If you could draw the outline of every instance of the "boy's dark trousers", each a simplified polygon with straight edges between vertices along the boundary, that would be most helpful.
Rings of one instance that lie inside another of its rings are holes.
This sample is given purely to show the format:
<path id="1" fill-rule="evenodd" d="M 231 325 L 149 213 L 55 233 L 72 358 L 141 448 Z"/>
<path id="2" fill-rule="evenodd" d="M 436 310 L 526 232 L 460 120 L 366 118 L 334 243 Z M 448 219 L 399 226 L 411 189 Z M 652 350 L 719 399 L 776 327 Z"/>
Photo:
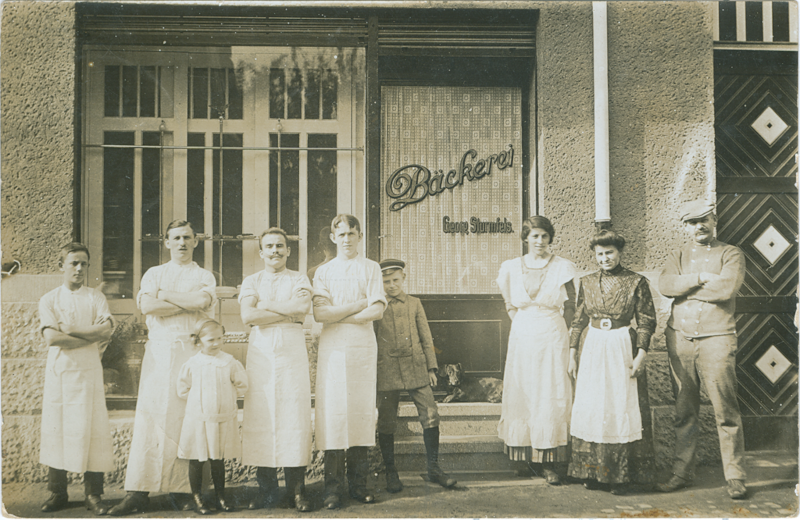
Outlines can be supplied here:
<path id="1" fill-rule="evenodd" d="M 217 511 L 232 511 L 233 507 L 227 504 L 225 498 L 225 472 L 224 459 L 209 459 L 209 463 L 211 468 L 211 475 L 215 490 Z M 189 460 L 189 480 L 190 486 L 197 511 L 202 514 L 209 514 L 208 506 L 202 501 L 202 481 L 204 461 L 194 460 Z"/>
<path id="2" fill-rule="evenodd" d="M 48 491 L 57 494 L 67 495 L 67 488 L 68 484 L 67 477 L 67 471 L 50 467 L 48 468 Z M 84 487 L 86 496 L 93 495 L 102 495 L 104 491 L 103 483 L 105 475 L 101 472 L 90 472 L 88 471 L 84 473 Z"/>

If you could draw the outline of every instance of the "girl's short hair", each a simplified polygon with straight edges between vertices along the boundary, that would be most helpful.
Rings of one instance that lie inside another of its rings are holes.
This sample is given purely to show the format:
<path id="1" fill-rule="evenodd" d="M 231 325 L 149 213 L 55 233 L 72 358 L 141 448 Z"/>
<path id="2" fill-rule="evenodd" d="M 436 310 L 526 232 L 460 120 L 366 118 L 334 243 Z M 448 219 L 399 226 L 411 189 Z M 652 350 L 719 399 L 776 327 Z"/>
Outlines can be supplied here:
<path id="1" fill-rule="evenodd" d="M 338 214 L 332 221 L 331 228 L 331 232 L 335 234 L 337 226 L 342 223 L 346 223 L 349 228 L 358 230 L 359 234 L 362 231 L 359 220 L 354 215 L 348 214 Z"/>
<path id="2" fill-rule="evenodd" d="M 622 251 L 626 243 L 625 238 L 619 234 L 611 230 L 600 230 L 590 241 L 590 249 L 594 252 L 595 247 L 599 245 L 605 247 L 609 247 L 611 246 L 616 247 L 617 250 Z"/>
<path id="3" fill-rule="evenodd" d="M 215 320 L 210 318 L 204 318 L 197 322 L 194 329 L 193 333 L 190 335 L 195 343 L 198 341 L 203 331 L 216 326 L 223 330 L 223 334 L 225 331 L 224 326 Z"/>
<path id="4" fill-rule="evenodd" d="M 546 231 L 550 238 L 550 242 L 551 244 L 555 235 L 555 230 L 551 222 L 546 217 L 540 216 L 533 216 L 523 220 L 522 229 L 520 235 L 522 241 L 525 242 L 532 229 L 542 229 Z"/>
<path id="5" fill-rule="evenodd" d="M 284 236 L 285 244 L 288 248 L 289 242 L 288 236 L 285 231 L 278 227 L 271 227 L 261 233 L 258 240 L 259 250 L 263 250 L 262 243 L 263 238 L 267 235 L 277 235 Z"/>

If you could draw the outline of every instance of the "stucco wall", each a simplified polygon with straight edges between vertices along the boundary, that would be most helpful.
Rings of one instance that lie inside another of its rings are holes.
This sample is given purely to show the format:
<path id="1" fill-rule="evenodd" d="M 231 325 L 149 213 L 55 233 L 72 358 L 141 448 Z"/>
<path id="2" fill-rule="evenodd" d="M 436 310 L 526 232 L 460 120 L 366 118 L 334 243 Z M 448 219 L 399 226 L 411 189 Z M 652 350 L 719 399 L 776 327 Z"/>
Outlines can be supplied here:
<path id="1" fill-rule="evenodd" d="M 57 272 L 57 256 L 60 246 L 72 239 L 73 209 L 75 110 L 75 6 L 68 2 L 8 2 L 2 2 L 0 74 L 2 84 L 0 134 L 2 161 L 2 244 L 4 260 L 14 258 L 22 263 L 21 273 L 2 281 L 2 349 L 3 481 L 38 481 L 44 477 L 44 468 L 38 464 L 38 453 L 41 401 L 46 348 L 38 332 L 37 302 L 42 295 L 60 283 L 61 277 L 46 274 Z"/>
<path id="2" fill-rule="evenodd" d="M 672 301 L 657 293 L 658 276 L 668 252 L 684 242 L 675 214 L 679 203 L 713 193 L 714 181 L 713 43 L 710 4 L 695 2 L 609 2 L 607 12 L 611 212 L 613 228 L 628 238 L 623 264 L 649 278 L 658 314 L 658 327 L 648 359 L 649 386 L 659 467 L 671 464 L 674 435 L 672 420 L 674 403 L 663 334 Z M 594 133 L 593 22 L 592 5 L 588 2 L 536 5 L 541 9 L 537 34 L 538 175 L 541 213 L 553 220 L 557 234 L 552 249 L 558 254 L 572 259 L 584 273 L 597 270 L 587 243 L 594 230 Z M 703 420 L 698 458 L 701 463 L 713 463 L 719 460 L 718 442 L 710 407 L 704 394 Z"/>
<path id="3" fill-rule="evenodd" d="M 2 351 L 3 481 L 40 481 L 45 471 L 38 463 L 39 418 L 45 347 L 37 331 L 36 302 L 45 292 L 61 282 L 55 267 L 58 246 L 71 239 L 74 172 L 74 41 L 75 33 L 74 4 L 59 2 L 3 2 L 0 75 L 4 87 L 0 95 L 3 178 L 2 239 L 4 255 L 21 260 L 24 273 L 2 281 Z M 614 226 L 632 240 L 625 263 L 650 277 L 652 288 L 667 252 L 683 241 L 672 215 L 677 202 L 697 197 L 711 190 L 714 176 L 713 83 L 710 7 L 697 3 L 641 3 L 618 2 L 609 4 L 609 73 L 611 133 L 611 209 Z M 592 8 L 589 2 L 561 3 L 535 3 L 541 12 L 537 29 L 537 159 L 541 212 L 554 220 L 558 232 L 553 251 L 575 261 L 584 272 L 594 268 L 586 243 L 594 228 L 594 156 L 592 42 Z M 673 402 L 663 342 L 663 330 L 670 302 L 655 293 L 660 325 L 649 360 L 649 380 L 659 460 L 662 467 L 671 460 L 673 432 L 671 422 Z M 130 437 L 130 413 L 113 420 L 117 468 L 108 481 L 121 481 Z M 705 405 L 700 463 L 720 460 L 713 420 Z"/>
<path id="4" fill-rule="evenodd" d="M 25 273 L 46 273 L 53 272 L 59 247 L 71 239 L 73 224 L 73 207 L 75 111 L 75 6 L 69 2 L 21 2 L 7 1 L 2 3 L 0 78 L 2 85 L 0 135 L 2 146 L 2 234 L 3 256 L 18 259 Z"/>

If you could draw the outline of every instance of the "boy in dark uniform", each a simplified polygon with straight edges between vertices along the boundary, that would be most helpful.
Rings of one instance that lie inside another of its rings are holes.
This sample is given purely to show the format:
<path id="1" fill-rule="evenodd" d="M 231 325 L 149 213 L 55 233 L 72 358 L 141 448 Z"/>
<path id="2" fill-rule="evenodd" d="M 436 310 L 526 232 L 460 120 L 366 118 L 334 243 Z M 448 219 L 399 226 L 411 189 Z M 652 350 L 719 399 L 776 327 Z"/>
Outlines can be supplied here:
<path id="1" fill-rule="evenodd" d="M 432 338 L 424 310 L 419 299 L 404 293 L 405 264 L 402 260 L 388 259 L 380 263 L 388 305 L 381 320 L 375 322 L 378 351 L 377 390 L 378 412 L 378 439 L 386 469 L 387 491 L 396 493 L 404 489 L 394 463 L 394 436 L 400 392 L 406 389 L 416 405 L 422 427 L 427 457 L 427 471 L 429 480 L 448 488 L 453 487 L 457 482 L 442 471 L 438 463 L 439 437 L 439 416 L 432 389 L 437 383 L 436 369 L 437 365 Z"/>

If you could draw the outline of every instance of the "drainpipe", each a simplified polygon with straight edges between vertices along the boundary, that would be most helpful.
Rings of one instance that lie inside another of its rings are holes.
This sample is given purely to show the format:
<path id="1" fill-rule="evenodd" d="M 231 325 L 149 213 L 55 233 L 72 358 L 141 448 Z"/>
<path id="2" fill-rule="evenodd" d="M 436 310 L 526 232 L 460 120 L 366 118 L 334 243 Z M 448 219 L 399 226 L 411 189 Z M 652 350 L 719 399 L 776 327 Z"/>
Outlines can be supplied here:
<path id="1" fill-rule="evenodd" d="M 609 160 L 609 127 L 608 104 L 608 62 L 607 33 L 607 3 L 603 1 L 593 1 L 593 53 L 594 85 L 594 119 L 595 141 L 595 226 L 597 231 L 611 228 L 610 199 Z"/>

